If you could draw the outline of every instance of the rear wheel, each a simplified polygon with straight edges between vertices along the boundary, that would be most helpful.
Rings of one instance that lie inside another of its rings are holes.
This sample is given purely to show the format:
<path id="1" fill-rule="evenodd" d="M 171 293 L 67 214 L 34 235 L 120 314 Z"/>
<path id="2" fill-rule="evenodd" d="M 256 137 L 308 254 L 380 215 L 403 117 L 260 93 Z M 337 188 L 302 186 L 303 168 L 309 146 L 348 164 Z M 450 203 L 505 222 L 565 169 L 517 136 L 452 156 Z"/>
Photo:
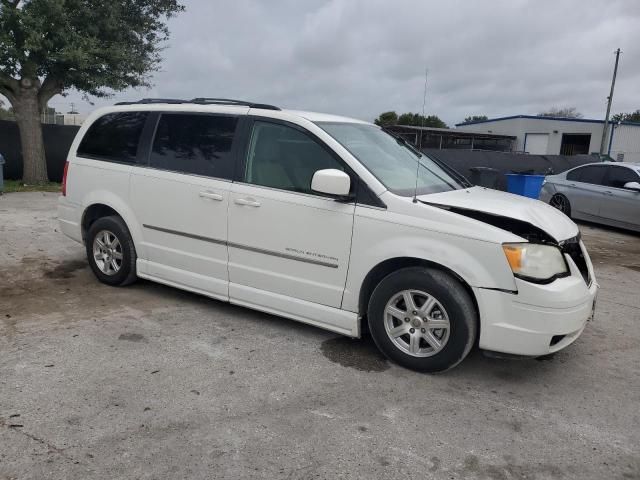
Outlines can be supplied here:
<path id="1" fill-rule="evenodd" d="M 559 210 L 567 216 L 570 217 L 571 213 L 571 208 L 570 203 L 567 197 L 561 194 L 554 194 L 551 198 L 549 204 L 555 208 Z"/>
<path id="2" fill-rule="evenodd" d="M 426 372 L 436 372 L 446 370 L 456 365 L 465 358 L 471 349 L 476 337 L 477 323 L 477 315 L 474 304 L 469 294 L 457 279 L 442 271 L 420 267 L 410 267 L 394 272 L 383 279 L 373 292 L 368 309 L 369 326 L 373 339 L 380 350 L 388 357 L 401 365 L 411 369 Z"/>
<path id="3" fill-rule="evenodd" d="M 96 277 L 103 283 L 115 286 L 123 286 L 136 281 L 136 262 L 137 258 L 133 241 L 124 221 L 118 216 L 109 216 L 97 219 L 89 228 L 86 240 L 86 249 L 88 261 Z"/>

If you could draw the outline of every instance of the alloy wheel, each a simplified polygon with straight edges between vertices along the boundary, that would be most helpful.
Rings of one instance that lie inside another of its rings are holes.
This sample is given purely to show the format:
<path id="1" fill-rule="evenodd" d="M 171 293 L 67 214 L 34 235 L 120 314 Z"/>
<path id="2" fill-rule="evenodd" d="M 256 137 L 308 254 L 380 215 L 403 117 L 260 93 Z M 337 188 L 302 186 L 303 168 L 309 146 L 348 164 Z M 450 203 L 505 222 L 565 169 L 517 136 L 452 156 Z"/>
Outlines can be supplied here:
<path id="1" fill-rule="evenodd" d="M 385 308 L 384 315 L 384 324 L 386 332 L 393 344 L 406 354 L 417 357 L 427 357 L 435 355 L 443 349 L 449 340 L 451 326 L 447 312 L 439 301 L 428 293 L 418 290 L 404 290 L 392 296 Z"/>

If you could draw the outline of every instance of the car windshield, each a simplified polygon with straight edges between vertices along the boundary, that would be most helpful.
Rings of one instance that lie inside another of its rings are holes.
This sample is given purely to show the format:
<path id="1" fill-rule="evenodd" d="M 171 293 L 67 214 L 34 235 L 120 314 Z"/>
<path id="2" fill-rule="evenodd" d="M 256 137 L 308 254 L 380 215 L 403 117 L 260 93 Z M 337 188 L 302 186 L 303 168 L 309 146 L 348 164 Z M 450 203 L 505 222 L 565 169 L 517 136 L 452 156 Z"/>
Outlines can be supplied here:
<path id="1" fill-rule="evenodd" d="M 393 136 L 375 125 L 343 122 L 317 122 L 317 124 L 337 141 L 355 157 L 391 192 L 403 196 L 421 195 L 460 189 L 466 187 L 462 178 L 458 178 L 455 173 L 440 165 L 425 155 L 420 153 L 404 140 Z M 419 177 L 416 182 L 416 173 Z"/>

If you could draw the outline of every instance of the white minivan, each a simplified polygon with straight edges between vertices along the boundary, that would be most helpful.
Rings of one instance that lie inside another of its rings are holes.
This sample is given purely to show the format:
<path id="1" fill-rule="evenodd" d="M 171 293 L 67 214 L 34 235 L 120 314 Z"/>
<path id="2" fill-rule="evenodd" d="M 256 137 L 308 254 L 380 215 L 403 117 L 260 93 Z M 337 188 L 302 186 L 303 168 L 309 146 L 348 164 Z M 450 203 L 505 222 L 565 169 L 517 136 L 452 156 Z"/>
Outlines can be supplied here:
<path id="1" fill-rule="evenodd" d="M 409 144 L 371 123 L 333 115 L 283 110 L 273 106 L 233 100 L 200 98 L 192 100 L 145 100 L 97 110 L 84 123 L 70 149 L 59 205 L 60 226 L 65 235 L 85 244 L 90 267 L 101 282 L 118 287 L 143 278 L 321 327 L 347 336 L 360 337 L 365 323 L 380 351 L 399 364 L 415 370 L 433 372 L 451 368 L 463 360 L 475 343 L 483 350 L 525 356 L 542 356 L 565 348 L 580 335 L 593 312 L 597 288 L 593 268 L 576 225 L 561 212 L 542 202 L 472 185 L 450 168 L 413 149 Z"/>

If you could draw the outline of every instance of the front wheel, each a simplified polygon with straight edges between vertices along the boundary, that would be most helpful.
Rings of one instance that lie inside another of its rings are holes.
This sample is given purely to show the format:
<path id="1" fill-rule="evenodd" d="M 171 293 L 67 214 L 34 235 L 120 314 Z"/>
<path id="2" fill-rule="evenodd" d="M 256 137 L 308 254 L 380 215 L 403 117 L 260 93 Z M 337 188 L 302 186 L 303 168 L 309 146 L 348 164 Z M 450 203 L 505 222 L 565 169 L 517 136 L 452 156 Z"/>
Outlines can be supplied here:
<path id="1" fill-rule="evenodd" d="M 414 370 L 425 372 L 436 372 L 450 369 L 462 361 L 467 355 L 475 342 L 477 327 L 477 313 L 473 302 L 469 294 L 459 281 L 452 276 L 439 270 L 420 267 L 411 267 L 399 270 L 385 277 L 376 288 L 371 297 L 368 308 L 368 319 L 370 331 L 377 346 L 386 356 L 401 365 Z"/>
<path id="2" fill-rule="evenodd" d="M 549 202 L 550 205 L 559 210 L 567 216 L 570 217 L 571 215 L 571 208 L 570 203 L 567 197 L 561 194 L 554 194 L 551 198 Z"/>

